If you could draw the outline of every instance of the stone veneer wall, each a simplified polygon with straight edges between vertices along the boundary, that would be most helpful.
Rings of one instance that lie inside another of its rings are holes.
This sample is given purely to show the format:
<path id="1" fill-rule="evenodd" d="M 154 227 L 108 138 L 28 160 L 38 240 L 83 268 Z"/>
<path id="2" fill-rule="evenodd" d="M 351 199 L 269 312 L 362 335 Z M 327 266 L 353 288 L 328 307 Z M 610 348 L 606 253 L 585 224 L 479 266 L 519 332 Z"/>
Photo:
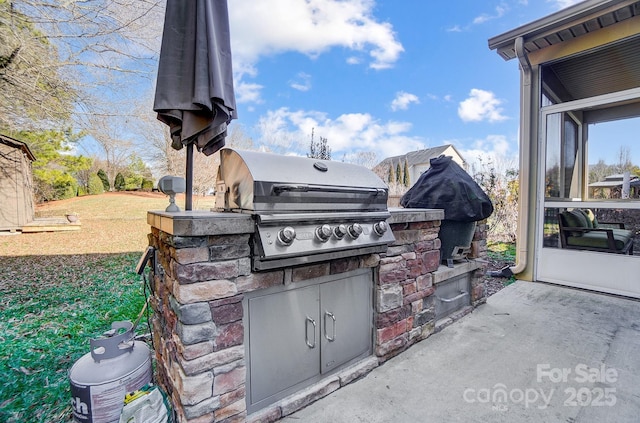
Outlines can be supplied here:
<path id="1" fill-rule="evenodd" d="M 379 273 L 376 289 L 377 297 L 375 319 L 376 336 L 375 341 L 375 352 L 381 362 L 397 354 L 413 344 L 426 338 L 444 326 L 442 322 L 436 326 L 435 315 L 435 291 L 437 284 L 465 273 L 472 272 L 471 301 L 473 305 L 456 313 L 455 319 L 471 311 L 473 307 L 484 301 L 484 291 L 482 283 L 483 268 L 478 261 L 471 261 L 456 265 L 451 269 L 440 264 L 440 241 L 438 237 L 440 222 L 444 215 L 441 210 L 434 210 L 418 212 L 412 209 L 396 209 L 388 221 L 397 241 L 388 248 L 386 255 L 380 260 Z M 477 242 L 477 252 L 481 255 L 482 235 L 487 236 L 479 224 L 474 237 Z"/>
<path id="2" fill-rule="evenodd" d="M 257 273 L 251 273 L 250 238 L 254 232 L 251 216 L 226 213 L 192 212 L 173 213 L 149 212 L 148 221 L 151 226 L 150 243 L 156 250 L 156 261 L 152 276 L 153 340 L 156 357 L 156 381 L 169 395 L 179 422 L 263 422 L 274 421 L 292 413 L 362 376 L 383 362 L 433 333 L 456 318 L 472 310 L 470 306 L 445 322 L 435 322 L 435 286 L 449 278 L 473 271 L 472 300 L 474 305 L 484 301 L 478 262 L 470 261 L 450 269 L 440 265 L 438 230 L 443 214 L 442 210 L 397 210 L 393 211 L 389 223 L 397 241 L 384 254 L 353 257 L 291 268 Z M 374 356 L 328 377 L 322 381 L 249 416 L 246 412 L 245 389 L 246 372 L 242 299 L 245 292 L 345 272 L 363 267 L 375 268 L 374 323 Z M 476 232 L 476 252 L 481 251 L 483 233 L 480 227 Z"/>

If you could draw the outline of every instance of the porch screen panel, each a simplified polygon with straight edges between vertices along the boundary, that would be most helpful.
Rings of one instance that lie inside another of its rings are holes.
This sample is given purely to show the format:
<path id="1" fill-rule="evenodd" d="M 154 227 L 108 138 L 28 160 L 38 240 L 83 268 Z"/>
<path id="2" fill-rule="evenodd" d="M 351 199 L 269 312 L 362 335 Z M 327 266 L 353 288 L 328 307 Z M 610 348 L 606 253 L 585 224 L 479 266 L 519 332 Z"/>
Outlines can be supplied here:
<path id="1" fill-rule="evenodd" d="M 548 248 L 560 248 L 559 228 L 558 221 L 558 214 L 566 209 L 562 208 L 552 207 L 545 207 L 544 210 L 543 235 L 543 247 Z"/>
<path id="2" fill-rule="evenodd" d="M 566 112 L 547 115 L 545 187 L 545 197 L 552 199 L 569 199 L 579 197 L 581 190 L 581 173 L 578 164 L 579 144 L 578 125 Z"/>
<path id="3" fill-rule="evenodd" d="M 640 133 L 640 116 L 622 119 L 602 122 L 589 122 L 588 128 L 589 148 L 588 199 L 594 201 L 602 200 L 607 201 L 613 200 L 636 201 L 640 200 L 640 145 L 637 140 Z M 590 119 L 601 118 L 607 118 L 606 109 L 591 112 L 585 115 Z M 635 112 L 640 112 L 635 105 L 631 110 Z"/>
<path id="4" fill-rule="evenodd" d="M 581 196 L 581 186 L 580 169 L 577 165 L 578 161 L 577 155 L 579 150 L 578 141 L 578 126 L 574 120 L 566 114 L 564 114 L 564 129 L 562 145 L 563 154 L 562 155 L 562 168 L 564 173 L 563 188 L 563 194 L 565 198 L 576 198 Z"/>
<path id="5" fill-rule="evenodd" d="M 561 113 L 547 115 L 546 136 L 546 156 L 545 160 L 546 164 L 545 175 L 545 198 L 561 198 L 561 175 L 560 171 L 561 163 L 561 134 L 560 130 L 561 124 Z"/>

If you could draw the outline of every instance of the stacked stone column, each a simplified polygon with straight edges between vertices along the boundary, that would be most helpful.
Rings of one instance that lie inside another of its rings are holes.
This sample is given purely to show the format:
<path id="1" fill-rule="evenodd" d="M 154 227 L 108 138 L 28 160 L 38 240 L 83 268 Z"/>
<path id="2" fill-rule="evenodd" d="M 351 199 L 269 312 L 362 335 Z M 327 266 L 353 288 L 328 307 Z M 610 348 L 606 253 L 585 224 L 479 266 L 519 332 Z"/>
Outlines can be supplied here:
<path id="1" fill-rule="evenodd" d="M 242 294 L 247 287 L 246 279 L 252 279 L 249 244 L 250 233 L 189 236 L 172 235 L 153 227 L 149 243 L 157 249 L 157 261 L 152 279 L 154 294 L 152 298 L 154 339 L 157 362 L 156 379 L 168 394 L 180 422 L 240 422 L 246 419 L 245 390 L 246 367 L 245 362 Z M 279 279 L 277 273 L 262 275 L 260 284 L 268 284 L 269 278 Z M 235 229 L 251 230 L 250 222 Z M 244 283 L 238 284 L 240 278 Z"/>

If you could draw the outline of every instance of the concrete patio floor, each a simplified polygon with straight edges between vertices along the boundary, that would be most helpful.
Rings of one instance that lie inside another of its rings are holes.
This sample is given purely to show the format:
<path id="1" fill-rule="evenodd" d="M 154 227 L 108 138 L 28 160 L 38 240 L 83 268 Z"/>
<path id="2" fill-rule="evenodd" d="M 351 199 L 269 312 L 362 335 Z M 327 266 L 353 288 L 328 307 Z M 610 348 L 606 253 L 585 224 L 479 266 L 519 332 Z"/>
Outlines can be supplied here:
<path id="1" fill-rule="evenodd" d="M 287 423 L 340 422 L 568 422 L 573 423 L 602 422 L 640 422 L 640 301 L 551 285 L 518 281 L 492 296 L 472 313 L 375 369 L 364 378 L 341 389 L 282 420 Z"/>

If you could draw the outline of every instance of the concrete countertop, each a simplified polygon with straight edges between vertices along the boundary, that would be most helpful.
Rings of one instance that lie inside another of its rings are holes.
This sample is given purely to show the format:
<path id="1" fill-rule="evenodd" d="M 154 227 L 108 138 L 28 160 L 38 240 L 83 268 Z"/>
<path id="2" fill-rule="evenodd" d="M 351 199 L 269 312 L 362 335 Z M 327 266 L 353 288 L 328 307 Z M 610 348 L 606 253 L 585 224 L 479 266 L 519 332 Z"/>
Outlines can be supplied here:
<path id="1" fill-rule="evenodd" d="M 253 233 L 255 228 L 251 214 L 209 211 L 191 211 L 169 212 L 157 210 L 147 212 L 147 224 L 175 236 L 199 236 Z M 445 212 L 441 209 L 418 209 L 390 208 L 391 217 L 387 220 L 389 224 L 443 220 Z"/>
<path id="2" fill-rule="evenodd" d="M 405 208 L 389 208 L 389 212 L 391 213 L 391 217 L 386 221 L 390 224 L 400 223 L 419 222 L 442 220 L 444 219 L 444 209 L 431 209 L 413 208 L 409 209 Z"/>
<path id="3" fill-rule="evenodd" d="M 254 222 L 251 215 L 238 213 L 206 211 L 186 211 L 176 212 L 154 211 L 147 211 L 147 223 L 151 226 L 175 236 L 200 236 L 242 234 L 254 232 Z"/>

